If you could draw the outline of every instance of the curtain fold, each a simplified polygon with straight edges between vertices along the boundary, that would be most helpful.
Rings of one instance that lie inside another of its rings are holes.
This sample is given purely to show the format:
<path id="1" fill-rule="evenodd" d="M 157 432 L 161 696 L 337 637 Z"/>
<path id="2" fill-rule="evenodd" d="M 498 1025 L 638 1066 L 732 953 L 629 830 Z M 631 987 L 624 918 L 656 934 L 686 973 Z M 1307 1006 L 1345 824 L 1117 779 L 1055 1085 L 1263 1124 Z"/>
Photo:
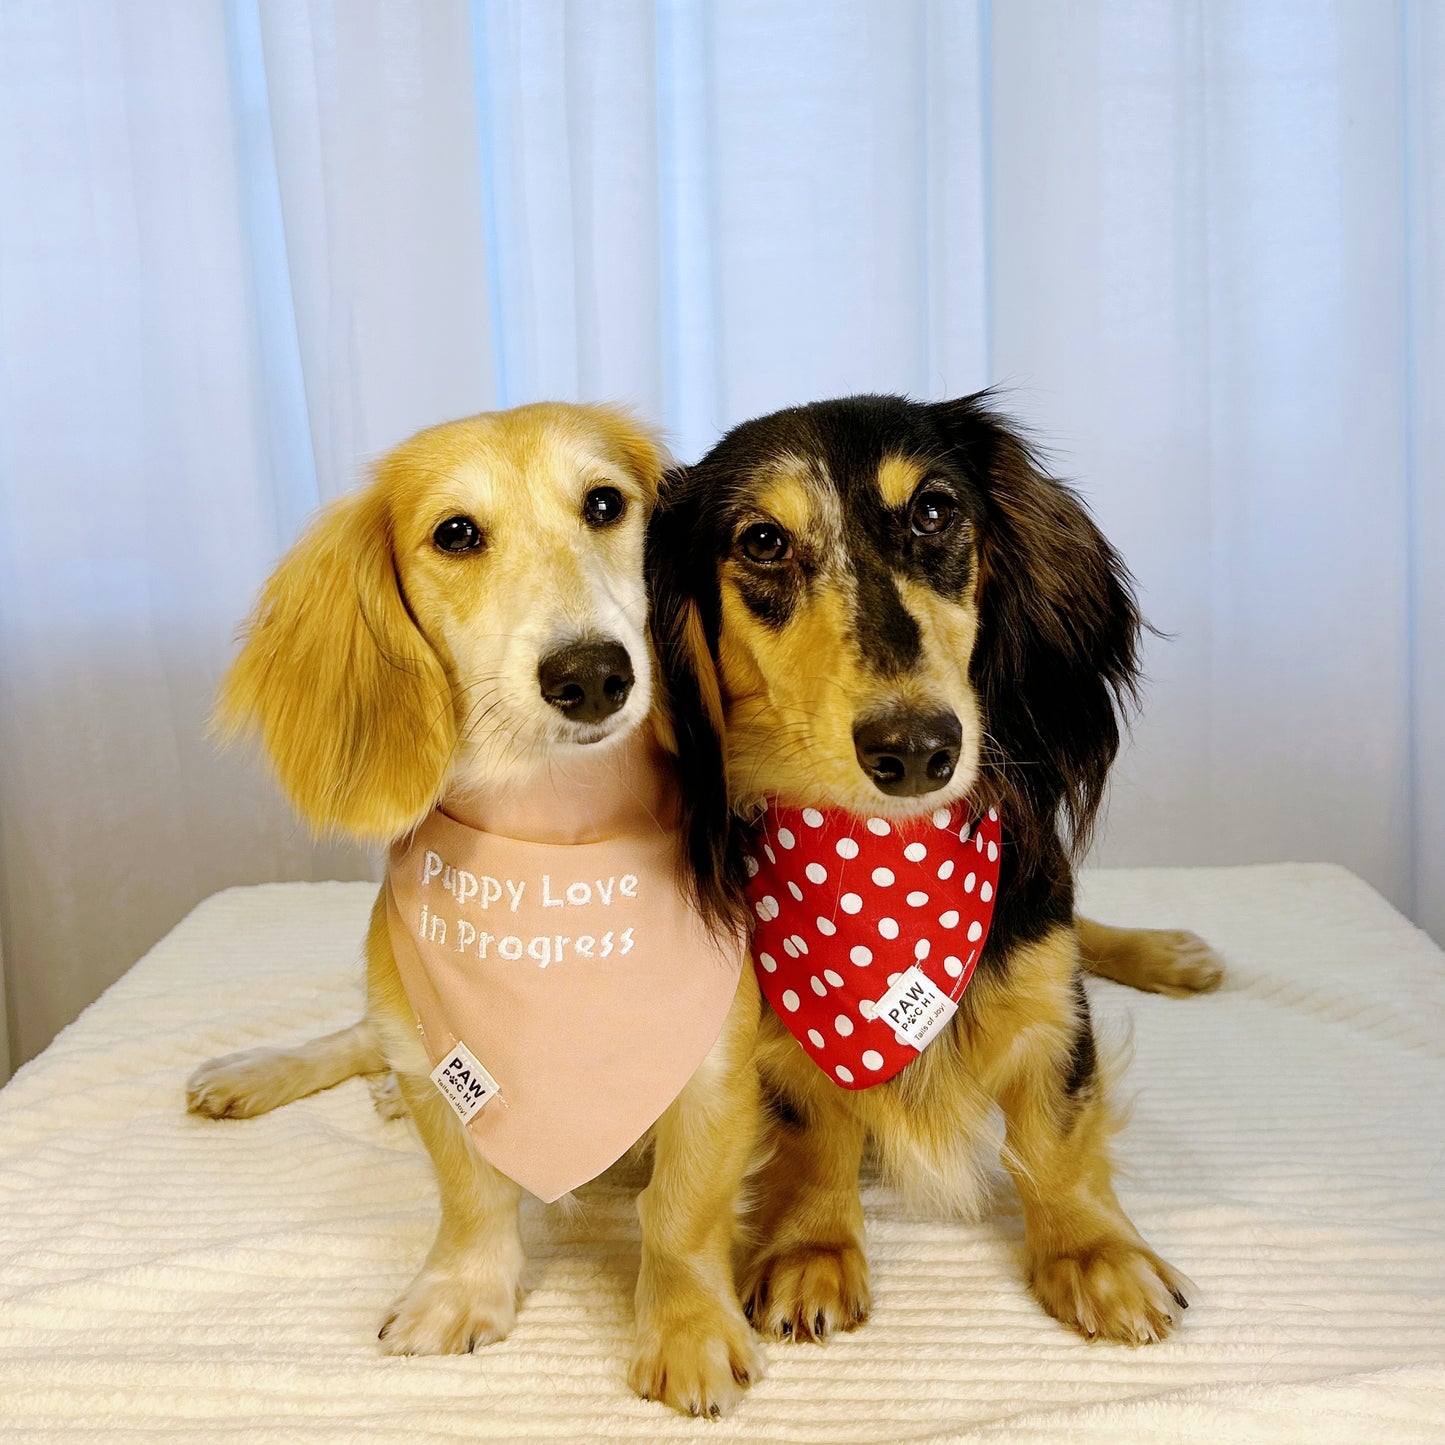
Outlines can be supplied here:
<path id="1" fill-rule="evenodd" d="M 1445 5 L 1438 0 L 1405 0 L 1400 33 L 1404 96 L 1403 140 L 1405 188 L 1404 216 L 1406 365 L 1405 393 L 1402 404 L 1406 438 L 1410 677 L 1409 839 L 1413 870 L 1410 900 L 1416 921 L 1445 943 L 1445 411 L 1439 400 L 1445 393 L 1445 62 Z"/>
<path id="2" fill-rule="evenodd" d="M 1328 857 L 1355 869 L 1445 940 L 1445 311 L 1445 12 L 1440 0 L 1245 0 L 1200 6 L 1118 0 L 718 0 L 201 0 L 0 0 L 0 926 L 13 1057 L 28 1057 L 203 895 L 234 882 L 367 874 L 364 855 L 307 840 L 253 758 L 217 754 L 203 734 L 209 702 L 257 586 L 315 506 L 354 485 L 380 451 L 429 421 L 542 397 L 622 400 L 661 423 L 684 459 L 743 417 L 797 401 L 866 389 L 946 397 L 992 383 L 1084 492 L 1136 571 L 1151 621 L 1149 702 L 1120 765 L 1098 861 L 1180 863 Z"/>

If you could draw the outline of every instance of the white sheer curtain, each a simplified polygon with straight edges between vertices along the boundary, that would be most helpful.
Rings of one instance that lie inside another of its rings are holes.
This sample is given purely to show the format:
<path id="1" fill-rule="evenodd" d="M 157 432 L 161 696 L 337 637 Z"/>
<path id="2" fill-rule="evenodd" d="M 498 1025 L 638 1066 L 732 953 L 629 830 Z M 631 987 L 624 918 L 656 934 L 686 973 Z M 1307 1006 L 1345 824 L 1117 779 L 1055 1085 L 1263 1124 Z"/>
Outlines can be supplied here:
<path id="1" fill-rule="evenodd" d="M 789 402 L 867 388 L 941 397 L 1000 381 L 1131 559 L 1152 621 L 1150 702 L 1120 769 L 1100 861 L 1180 863 L 1328 858 L 1356 869 L 1443 939 L 1445 932 L 1445 93 L 1445 7 L 1438 1 L 914 0 L 477 0 L 183 3 L 179 0 L 0 0 L 0 921 L 14 1056 L 28 1057 L 200 897 L 232 882 L 365 874 L 364 857 L 308 843 L 252 760 L 217 756 L 202 734 L 208 702 L 254 588 L 312 507 L 358 479 L 369 459 L 417 425 L 542 396 L 625 398 L 664 422 L 684 457 L 745 416 Z"/>

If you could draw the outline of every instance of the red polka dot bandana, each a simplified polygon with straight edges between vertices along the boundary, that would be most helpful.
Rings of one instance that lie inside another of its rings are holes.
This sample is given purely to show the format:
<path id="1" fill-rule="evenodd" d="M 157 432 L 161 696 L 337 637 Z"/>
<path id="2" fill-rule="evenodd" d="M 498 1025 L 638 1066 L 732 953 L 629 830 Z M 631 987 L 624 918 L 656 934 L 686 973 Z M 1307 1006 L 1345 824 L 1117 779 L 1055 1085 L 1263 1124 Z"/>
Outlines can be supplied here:
<path id="1" fill-rule="evenodd" d="M 764 996 L 807 1053 L 830 1078 L 847 1089 L 863 1089 L 892 1078 L 911 1062 L 952 1013 L 985 946 L 992 918 L 999 871 L 1001 831 L 996 809 L 972 822 L 965 802 L 903 823 L 839 811 L 769 805 L 747 848 L 747 896 L 755 917 L 753 951 Z M 910 993 L 932 1005 L 937 1021 L 919 1043 L 895 1026 L 898 996 Z"/>

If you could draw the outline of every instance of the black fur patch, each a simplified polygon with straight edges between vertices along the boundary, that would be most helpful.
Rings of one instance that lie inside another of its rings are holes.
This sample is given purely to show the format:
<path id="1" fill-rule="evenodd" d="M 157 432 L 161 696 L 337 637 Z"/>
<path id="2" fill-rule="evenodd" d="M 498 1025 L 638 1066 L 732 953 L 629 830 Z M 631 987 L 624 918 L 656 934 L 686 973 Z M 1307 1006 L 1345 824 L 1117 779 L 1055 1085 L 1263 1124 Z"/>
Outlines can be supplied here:
<path id="1" fill-rule="evenodd" d="M 663 497 L 673 488 L 672 506 L 659 505 L 650 521 L 646 543 L 651 628 L 669 713 L 678 744 L 677 769 L 681 809 L 680 824 L 684 844 L 681 882 L 710 929 L 723 934 L 745 931 L 750 917 L 743 895 L 745 880 L 740 833 L 727 791 L 724 741 L 710 716 L 705 697 L 717 685 L 713 663 L 718 639 L 717 564 L 709 554 L 698 555 L 699 527 L 695 509 L 677 489 L 678 473 L 664 479 Z M 700 629 L 707 655 L 698 656 L 691 635 Z"/>
<path id="2" fill-rule="evenodd" d="M 1081 974 L 1076 972 L 1073 978 L 1073 990 L 1075 998 L 1075 1031 L 1064 1080 L 1064 1091 L 1069 1098 L 1076 1099 L 1083 1095 L 1092 1085 L 1097 1070 L 1097 1058 L 1089 1004 Z"/>
<path id="3" fill-rule="evenodd" d="M 1059 928 L 1073 925 L 1074 895 L 1072 872 L 1062 842 L 1056 837 L 1041 840 L 1031 849 L 1023 849 L 1010 830 L 1010 819 L 1004 814 L 1001 823 L 1003 841 L 994 915 L 978 969 L 1000 979 L 1005 973 L 1009 956 L 1020 946 L 1039 942 Z"/>
<path id="4" fill-rule="evenodd" d="M 802 590 L 791 574 L 761 572 L 743 575 L 739 580 L 739 593 L 750 612 L 766 625 L 779 631 L 790 619 L 802 595 Z"/>
<path id="5" fill-rule="evenodd" d="M 860 551 L 850 554 L 857 585 L 856 637 L 863 658 L 882 675 L 902 675 L 918 664 L 922 649 L 922 637 L 917 622 L 905 606 L 892 572 L 877 557 Z"/>
<path id="6" fill-rule="evenodd" d="M 801 1131 L 807 1128 L 808 1120 L 800 1105 L 779 1088 L 765 1084 L 764 1089 L 764 1105 L 770 1116 L 783 1126 L 794 1131 Z"/>
<path id="7" fill-rule="evenodd" d="M 1073 491 L 1047 474 L 1028 445 L 991 407 L 991 397 L 982 394 L 930 405 L 890 396 L 861 396 L 789 409 L 737 426 L 667 489 L 650 557 L 662 565 L 654 602 L 664 617 L 689 600 L 696 606 L 716 655 L 720 617 L 719 571 L 731 558 L 738 525 L 756 510 L 756 491 L 785 458 L 803 458 L 838 494 L 844 521 L 845 561 L 859 581 L 859 616 L 852 642 L 878 670 L 906 670 L 918 653 L 917 624 L 905 611 L 896 578 L 914 581 L 961 601 L 978 585 L 980 633 L 968 668 L 988 739 L 973 802 L 1001 807 L 1005 842 L 995 917 L 981 967 L 1002 970 L 1012 950 L 1072 921 L 1072 857 L 1087 844 L 1120 737 L 1120 715 L 1135 696 L 1140 621 L 1128 572 Z M 718 798 L 724 789 L 717 745 L 701 731 L 706 759 L 687 768 L 706 798 L 691 805 L 690 852 L 696 866 L 733 886 L 741 881 L 730 846 L 719 843 Z M 956 524 L 937 536 L 917 536 L 909 525 L 908 506 L 885 506 L 877 481 L 886 457 L 917 462 L 929 488 L 946 492 L 956 504 Z M 804 557 L 790 575 L 750 572 L 742 587 L 749 607 L 771 625 L 782 626 L 813 575 Z M 668 676 L 666 621 L 660 643 Z"/>

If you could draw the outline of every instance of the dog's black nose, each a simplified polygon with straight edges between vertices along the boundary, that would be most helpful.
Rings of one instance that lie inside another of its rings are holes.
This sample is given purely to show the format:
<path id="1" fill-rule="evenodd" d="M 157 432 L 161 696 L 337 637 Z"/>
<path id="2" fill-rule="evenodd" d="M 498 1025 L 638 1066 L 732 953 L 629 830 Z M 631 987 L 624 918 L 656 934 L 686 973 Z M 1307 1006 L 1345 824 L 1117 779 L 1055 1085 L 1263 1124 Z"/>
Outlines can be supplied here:
<path id="1" fill-rule="evenodd" d="M 544 699 L 571 721 L 579 723 L 596 723 L 619 711 L 627 701 L 634 683 L 634 674 L 629 654 L 623 646 L 613 641 L 582 641 L 568 644 L 547 654 L 539 663 L 539 684 Z"/>
<path id="2" fill-rule="evenodd" d="M 951 711 L 932 714 L 903 711 L 885 714 L 860 722 L 854 729 L 855 752 L 860 766 L 882 792 L 896 796 L 916 796 L 936 791 L 949 781 L 957 764 L 962 738 L 961 723 Z"/>

